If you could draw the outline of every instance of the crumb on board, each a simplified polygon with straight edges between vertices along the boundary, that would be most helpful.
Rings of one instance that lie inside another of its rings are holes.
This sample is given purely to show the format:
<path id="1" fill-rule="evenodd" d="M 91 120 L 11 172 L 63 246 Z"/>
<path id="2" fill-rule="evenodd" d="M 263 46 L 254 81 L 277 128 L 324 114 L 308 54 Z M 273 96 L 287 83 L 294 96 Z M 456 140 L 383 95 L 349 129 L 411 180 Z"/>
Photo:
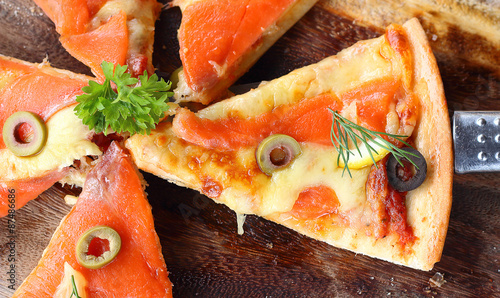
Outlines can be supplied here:
<path id="1" fill-rule="evenodd" d="M 429 283 L 431 287 L 441 287 L 446 281 L 444 278 L 444 274 L 440 273 L 441 272 L 436 272 L 433 277 L 432 276 L 429 280 Z"/>
<path id="2" fill-rule="evenodd" d="M 71 206 L 75 205 L 78 199 L 78 197 L 71 195 L 66 195 L 64 198 L 66 204 Z"/>

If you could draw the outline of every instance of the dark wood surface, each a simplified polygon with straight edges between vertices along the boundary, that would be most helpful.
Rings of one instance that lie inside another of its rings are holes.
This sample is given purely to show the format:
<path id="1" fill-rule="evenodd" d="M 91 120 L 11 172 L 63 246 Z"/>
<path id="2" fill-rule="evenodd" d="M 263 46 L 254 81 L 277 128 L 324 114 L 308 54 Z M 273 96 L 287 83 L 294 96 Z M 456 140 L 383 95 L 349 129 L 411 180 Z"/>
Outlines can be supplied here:
<path id="1" fill-rule="evenodd" d="M 236 231 L 235 213 L 188 189 L 180 188 L 149 174 L 144 175 L 149 184 L 147 189 L 164 255 L 174 287 L 174 297 L 326 297 L 381 296 L 415 297 L 500 297 L 500 177 L 498 173 L 455 175 L 453 189 L 453 203 L 448 233 L 441 261 L 429 273 L 415 270 L 345 251 L 311 239 L 255 216 L 248 216 L 244 226 L 245 232 L 241 237 Z M 337 15 L 321 0 L 309 13 L 278 41 L 239 82 L 249 82 L 273 79 L 301 66 L 316 62 L 360 40 L 376 36 L 382 31 L 376 27 L 361 27 L 348 18 Z M 68 55 L 60 45 L 53 25 L 30 0 L 0 0 L 0 53 L 33 62 L 41 62 L 46 55 L 53 66 L 89 74 L 88 69 Z M 65 194 L 78 194 L 80 190 L 57 184 L 16 213 L 16 278 L 18 286 L 36 265 L 53 232 L 62 218 L 71 209 L 62 201 Z M 488 67 L 472 65 L 463 59 L 455 60 L 447 58 L 439 61 L 451 116 L 454 110 L 500 110 L 500 76 Z M 155 65 L 161 74 L 166 76 L 180 65 L 176 32 L 182 16 L 177 8 L 163 12 L 156 26 Z M 8 276 L 7 219 L 0 219 L 0 297 L 8 297 L 14 292 L 7 288 Z M 445 282 L 440 288 L 429 281 L 437 273 L 443 274 Z"/>

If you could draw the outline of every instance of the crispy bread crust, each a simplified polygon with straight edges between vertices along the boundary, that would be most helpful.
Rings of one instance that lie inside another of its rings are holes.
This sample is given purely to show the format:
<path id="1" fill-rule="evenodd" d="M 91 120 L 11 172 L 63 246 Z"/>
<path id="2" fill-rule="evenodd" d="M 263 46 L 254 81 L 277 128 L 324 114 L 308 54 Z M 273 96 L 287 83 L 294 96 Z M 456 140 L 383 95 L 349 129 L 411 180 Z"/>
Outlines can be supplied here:
<path id="1" fill-rule="evenodd" d="M 420 237 L 421 245 L 415 248 L 415 253 L 420 261 L 421 269 L 430 270 L 435 262 L 439 261 L 446 237 L 452 200 L 453 158 L 451 132 L 449 117 L 443 86 L 437 64 L 424 32 L 417 19 L 413 19 L 404 24 L 413 54 L 414 64 L 414 78 L 415 86 L 414 91 L 421 100 L 421 114 L 418 126 L 414 135 L 415 146 L 425 157 L 428 163 L 428 170 L 426 182 L 415 190 L 409 193 L 407 197 L 408 207 L 408 221 Z"/>

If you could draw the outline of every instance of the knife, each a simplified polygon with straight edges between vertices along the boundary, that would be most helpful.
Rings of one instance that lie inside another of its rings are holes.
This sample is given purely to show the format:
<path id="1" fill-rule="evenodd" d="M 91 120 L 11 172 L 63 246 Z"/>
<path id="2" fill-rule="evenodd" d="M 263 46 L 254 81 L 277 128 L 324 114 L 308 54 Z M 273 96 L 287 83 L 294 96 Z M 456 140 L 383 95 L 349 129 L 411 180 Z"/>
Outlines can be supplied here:
<path id="1" fill-rule="evenodd" d="M 500 172 L 500 112 L 492 111 L 454 111 L 452 122 L 453 127 L 452 131 L 453 135 L 454 151 L 454 167 L 455 173 L 459 174 L 485 172 Z M 229 90 L 235 94 L 242 94 L 259 86 L 262 82 L 256 82 L 247 84 L 233 85 Z"/>
<path id="2" fill-rule="evenodd" d="M 456 173 L 491 172 L 495 172 L 500 171 L 500 112 L 486 111 L 455 111 L 453 118 L 454 165 Z"/>

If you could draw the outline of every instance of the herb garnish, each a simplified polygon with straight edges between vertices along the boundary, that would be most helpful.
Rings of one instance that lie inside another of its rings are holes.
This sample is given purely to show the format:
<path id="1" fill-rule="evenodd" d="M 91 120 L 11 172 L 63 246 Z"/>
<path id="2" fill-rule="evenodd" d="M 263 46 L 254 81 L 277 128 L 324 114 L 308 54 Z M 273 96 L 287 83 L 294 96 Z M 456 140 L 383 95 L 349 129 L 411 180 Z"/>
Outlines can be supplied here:
<path id="1" fill-rule="evenodd" d="M 76 285 L 74 278 L 74 275 L 71 275 L 72 287 L 73 289 L 70 297 L 69 298 L 73 297 L 74 295 L 75 297 L 76 298 L 81 298 L 81 296 L 79 296 Z"/>
<path id="2" fill-rule="evenodd" d="M 383 135 L 394 139 L 410 147 L 413 147 L 402 139 L 408 136 L 391 134 L 374 131 L 358 125 L 351 121 L 343 117 L 336 111 L 329 109 L 333 115 L 333 119 L 330 134 L 330 136 L 332 143 L 339 154 L 337 158 L 337 165 L 339 165 L 340 157 L 344 163 L 343 173 L 347 170 L 351 178 L 352 176 L 348 165 L 349 157 L 355 153 L 349 148 L 349 141 L 352 142 L 361 156 L 362 154 L 358 145 L 358 140 L 362 142 L 366 147 L 372 161 L 375 166 L 377 165 L 372 153 L 378 154 L 377 150 L 369 144 L 370 140 L 374 144 L 392 153 L 393 155 L 400 165 L 402 165 L 401 159 L 406 159 L 418 169 L 418 167 L 408 156 L 419 156 L 401 149 L 384 138 Z M 355 132 L 355 130 L 359 132 L 359 134 Z"/>
<path id="3" fill-rule="evenodd" d="M 77 96 L 76 101 L 80 103 L 75 107 L 76 114 L 89 129 L 94 129 L 96 133 L 104 132 L 106 135 L 108 128 L 119 133 L 123 132 L 149 134 L 162 117 L 169 107 L 167 103 L 168 97 L 174 94 L 166 91 L 170 90 L 171 82 L 166 82 L 162 79 L 158 80 L 158 76 L 155 74 L 148 78 L 147 72 L 137 78 L 132 78 L 130 74 L 125 72 L 127 70 L 127 66 L 116 65 L 116 67 L 111 63 L 104 61 L 101 65 L 105 77 L 105 81 L 102 85 L 93 81 L 89 81 L 89 85 L 82 88 L 84 94 Z M 116 85 L 116 91 L 112 88 L 111 81 Z"/>

